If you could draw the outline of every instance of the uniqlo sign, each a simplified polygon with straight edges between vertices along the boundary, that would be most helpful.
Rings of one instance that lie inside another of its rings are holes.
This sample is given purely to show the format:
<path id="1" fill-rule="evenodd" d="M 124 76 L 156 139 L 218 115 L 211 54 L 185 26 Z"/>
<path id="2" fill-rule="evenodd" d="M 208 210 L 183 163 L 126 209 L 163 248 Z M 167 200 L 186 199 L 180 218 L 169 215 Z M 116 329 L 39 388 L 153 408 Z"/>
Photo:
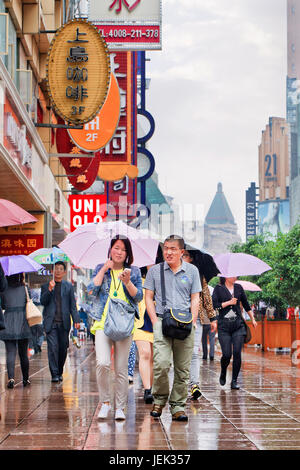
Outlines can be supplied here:
<path id="1" fill-rule="evenodd" d="M 106 195 L 70 195 L 68 199 L 69 204 L 70 208 L 70 219 L 71 233 L 78 227 L 84 224 L 89 223 L 97 223 L 101 222 L 105 219 L 107 214 L 107 210 L 106 206 L 107 202 Z"/>

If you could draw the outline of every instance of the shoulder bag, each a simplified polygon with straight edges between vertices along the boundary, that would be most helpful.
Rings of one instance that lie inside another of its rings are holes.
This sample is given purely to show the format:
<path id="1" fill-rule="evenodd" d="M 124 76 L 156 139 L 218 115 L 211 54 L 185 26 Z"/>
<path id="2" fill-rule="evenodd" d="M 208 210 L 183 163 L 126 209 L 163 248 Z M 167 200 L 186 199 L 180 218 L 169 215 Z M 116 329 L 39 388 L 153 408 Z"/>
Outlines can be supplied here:
<path id="1" fill-rule="evenodd" d="M 126 302 L 120 299 L 116 299 L 109 297 L 109 301 L 108 305 L 107 314 L 104 325 L 104 334 L 114 341 L 120 341 L 129 337 L 132 333 L 134 326 L 135 313 L 135 308 Z"/>
<path id="2" fill-rule="evenodd" d="M 164 263 L 160 264 L 161 283 L 162 299 L 162 303 L 164 311 L 162 322 L 162 331 L 164 336 L 176 339 L 183 340 L 187 338 L 190 334 L 192 330 L 192 324 L 193 318 L 191 310 L 185 311 L 187 310 L 173 309 L 174 308 L 168 309 L 166 307 L 165 282 L 164 271 Z"/>
<path id="3" fill-rule="evenodd" d="M 242 321 L 244 324 L 246 330 L 246 334 L 244 340 L 244 342 L 245 344 L 251 341 L 252 337 L 251 330 L 249 326 L 245 320 L 241 312 L 240 316 Z M 225 316 L 225 318 L 230 318 L 230 315 L 236 315 L 232 308 Z M 234 296 L 234 291 L 232 297 L 233 298 Z"/>
<path id="4" fill-rule="evenodd" d="M 26 305 L 26 318 L 29 325 L 31 327 L 38 324 L 41 324 L 43 319 L 42 315 L 40 311 L 37 306 L 33 303 L 33 301 L 29 296 L 27 286 L 25 286 L 26 296 L 27 300 Z"/>

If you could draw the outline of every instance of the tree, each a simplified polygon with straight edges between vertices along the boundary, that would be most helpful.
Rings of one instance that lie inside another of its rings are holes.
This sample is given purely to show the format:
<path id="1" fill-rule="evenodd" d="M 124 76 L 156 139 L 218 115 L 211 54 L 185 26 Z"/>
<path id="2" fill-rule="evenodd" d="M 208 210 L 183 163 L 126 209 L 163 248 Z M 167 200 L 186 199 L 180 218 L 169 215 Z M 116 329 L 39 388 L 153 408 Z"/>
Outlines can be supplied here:
<path id="1" fill-rule="evenodd" d="M 254 276 L 244 277 L 246 279 L 259 284 L 263 292 L 247 294 L 251 303 L 263 300 L 268 304 L 274 306 L 280 311 L 285 310 L 289 305 L 292 306 L 300 305 L 300 224 L 297 224 L 286 234 L 279 233 L 275 239 L 271 238 L 267 235 L 259 235 L 252 238 L 245 243 L 239 244 L 234 244 L 231 248 L 231 252 L 241 252 L 256 256 L 271 266 L 272 270 L 266 272 L 259 276 Z"/>

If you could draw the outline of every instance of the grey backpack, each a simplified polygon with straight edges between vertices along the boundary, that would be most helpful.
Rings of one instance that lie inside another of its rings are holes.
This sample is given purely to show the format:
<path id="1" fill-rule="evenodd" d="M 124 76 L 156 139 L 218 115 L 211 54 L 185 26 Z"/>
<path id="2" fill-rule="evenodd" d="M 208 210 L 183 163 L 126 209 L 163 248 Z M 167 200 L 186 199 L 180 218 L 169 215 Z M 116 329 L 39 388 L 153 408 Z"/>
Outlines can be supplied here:
<path id="1" fill-rule="evenodd" d="M 108 306 L 107 315 L 104 326 L 104 334 L 114 341 L 119 341 L 123 340 L 131 335 L 134 325 L 135 313 L 135 309 L 131 305 L 124 301 L 120 299 L 114 299 L 109 296 L 109 302 Z"/>

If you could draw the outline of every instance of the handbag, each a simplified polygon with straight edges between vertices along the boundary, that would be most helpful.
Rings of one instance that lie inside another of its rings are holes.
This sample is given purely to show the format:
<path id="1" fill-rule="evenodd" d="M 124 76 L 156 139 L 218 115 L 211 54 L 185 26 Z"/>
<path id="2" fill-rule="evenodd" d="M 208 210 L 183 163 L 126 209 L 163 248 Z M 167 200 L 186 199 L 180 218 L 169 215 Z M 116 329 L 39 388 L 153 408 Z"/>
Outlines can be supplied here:
<path id="1" fill-rule="evenodd" d="M 33 303 L 33 301 L 29 296 L 27 286 L 25 286 L 26 295 L 27 299 L 26 306 L 26 318 L 29 325 L 31 327 L 38 324 L 41 324 L 43 319 L 42 315 L 40 311 L 37 306 Z"/>
<path id="2" fill-rule="evenodd" d="M 135 311 L 134 307 L 129 304 L 121 299 L 113 298 L 109 297 L 109 301 L 108 305 L 107 314 L 104 325 L 104 334 L 114 341 L 120 341 L 125 339 L 129 337 L 132 333 L 134 327 Z"/>
<path id="3" fill-rule="evenodd" d="M 244 344 L 245 344 L 251 341 L 252 337 L 251 331 L 249 326 L 246 322 L 242 314 L 242 312 L 240 316 L 244 324 L 246 330 L 246 334 L 244 338 Z M 231 318 L 234 319 L 232 314 L 230 316 L 231 312 L 236 316 L 235 311 L 234 313 L 233 309 L 229 309 L 231 310 L 224 316 L 224 318 L 228 318 L 230 320 Z M 234 293 L 232 296 L 233 299 L 234 295 Z"/>
<path id="4" fill-rule="evenodd" d="M 251 330 L 249 326 L 243 317 L 242 315 L 242 319 L 246 328 L 246 334 L 244 340 L 244 342 L 245 344 L 251 341 L 252 337 L 252 335 Z"/>
<path id="5" fill-rule="evenodd" d="M 162 303 L 164 311 L 162 322 L 162 331 L 164 336 L 169 337 L 175 339 L 183 340 L 187 338 L 190 334 L 192 330 L 192 323 L 193 319 L 192 312 L 178 309 L 167 309 L 166 306 L 165 283 L 164 270 L 164 263 L 160 264 L 161 283 L 162 299 Z"/>

